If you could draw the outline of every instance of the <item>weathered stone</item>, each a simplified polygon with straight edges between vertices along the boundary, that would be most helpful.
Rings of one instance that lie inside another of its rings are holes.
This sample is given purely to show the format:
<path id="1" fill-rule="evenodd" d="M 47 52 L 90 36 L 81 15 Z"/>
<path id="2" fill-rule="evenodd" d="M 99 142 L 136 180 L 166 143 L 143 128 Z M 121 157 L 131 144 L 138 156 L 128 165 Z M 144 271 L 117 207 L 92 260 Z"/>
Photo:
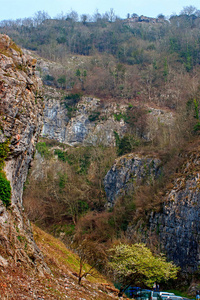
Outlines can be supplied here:
<path id="1" fill-rule="evenodd" d="M 135 187 L 144 183 L 149 184 L 153 182 L 161 173 L 161 169 L 160 166 L 161 162 L 158 158 L 154 158 L 146 156 L 137 155 L 137 154 L 132 153 L 123 156 L 116 160 L 114 164 L 110 170 L 109 170 L 104 179 L 104 185 L 109 206 L 113 206 L 117 198 L 122 195 L 129 191 L 133 191 Z"/>
<path id="2" fill-rule="evenodd" d="M 1 103 L 0 108 L 0 124 L 1 128 L 0 135 L 0 143 L 8 142 L 9 150 L 4 165 L 4 171 L 8 180 L 10 181 L 12 193 L 11 200 L 11 205 L 9 209 L 6 209 L 0 200 L 0 244 L 3 249 L 6 256 L 8 255 L 16 262 L 21 262 L 27 267 L 33 266 L 36 270 L 40 264 L 44 268 L 42 257 L 33 239 L 31 231 L 30 225 L 23 212 L 22 199 L 23 186 L 26 179 L 30 163 L 32 159 L 36 143 L 40 133 L 42 125 L 42 114 L 43 110 L 42 91 L 42 85 L 41 80 L 34 75 L 36 61 L 30 57 L 25 55 L 12 41 L 7 35 L 0 35 L 0 99 Z M 5 260 L 1 262 L 6 266 Z"/>
<path id="3" fill-rule="evenodd" d="M 150 232 L 157 232 L 160 240 L 162 250 L 166 253 L 169 259 L 172 260 L 184 270 L 188 272 L 195 272 L 200 264 L 200 187 L 200 170 L 199 165 L 200 161 L 200 157 L 198 153 L 186 155 L 187 162 L 183 172 L 182 176 L 175 179 L 173 189 L 169 191 L 164 201 L 162 213 L 152 213 L 149 221 L 150 225 Z"/>
<path id="4" fill-rule="evenodd" d="M 46 95 L 48 99 L 46 102 L 44 112 L 44 124 L 42 132 L 42 136 L 50 138 L 69 145 L 75 145 L 79 144 L 88 145 L 93 145 L 102 144 L 112 146 L 110 145 L 115 145 L 115 137 L 114 132 L 118 132 L 119 136 L 123 136 L 127 129 L 126 123 L 122 120 L 120 122 L 115 120 L 113 115 L 114 113 L 113 104 L 106 108 L 101 108 L 99 99 L 87 97 L 83 97 L 76 106 L 74 110 L 73 115 L 70 119 L 68 112 L 68 109 L 65 104 L 65 101 L 60 99 L 58 91 L 51 94 L 47 89 Z M 91 121 L 89 117 L 96 113 L 100 113 L 96 120 Z"/>
<path id="5" fill-rule="evenodd" d="M 200 264 L 200 184 L 200 165 L 199 146 L 195 145 L 194 147 L 196 150 L 185 155 L 185 162 L 179 173 L 170 185 L 171 187 L 168 191 L 165 196 L 161 196 L 161 208 L 160 212 L 151 211 L 149 219 L 144 231 L 144 222 L 140 228 L 140 224 L 134 224 L 128 227 L 127 233 L 127 237 L 131 239 L 139 232 L 140 240 L 150 245 L 155 244 L 159 247 L 160 251 L 166 254 L 168 259 L 177 265 L 180 266 L 183 272 L 194 273 L 198 268 Z"/>

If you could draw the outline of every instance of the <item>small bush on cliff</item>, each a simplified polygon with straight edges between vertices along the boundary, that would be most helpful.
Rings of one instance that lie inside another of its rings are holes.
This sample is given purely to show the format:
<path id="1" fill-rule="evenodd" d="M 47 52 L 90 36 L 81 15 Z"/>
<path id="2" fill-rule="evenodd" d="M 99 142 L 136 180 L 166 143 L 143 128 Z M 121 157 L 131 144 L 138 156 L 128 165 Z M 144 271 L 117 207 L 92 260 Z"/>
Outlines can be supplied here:
<path id="1" fill-rule="evenodd" d="M 64 162 L 68 161 L 69 164 L 71 164 L 70 160 L 69 159 L 67 151 L 65 151 L 65 152 L 59 149 L 55 149 L 54 152 L 54 154 L 58 156 L 58 159 Z"/>
<path id="2" fill-rule="evenodd" d="M 36 146 L 37 151 L 41 154 L 41 156 L 47 159 L 50 158 L 51 154 L 45 142 L 38 142 Z"/>
<path id="3" fill-rule="evenodd" d="M 90 114 L 88 118 L 90 122 L 93 122 L 98 120 L 100 115 L 100 112 L 96 111 L 95 111 L 91 114 Z"/>
<path id="4" fill-rule="evenodd" d="M 6 178 L 5 174 L 1 171 L 0 174 L 0 198 L 6 207 L 8 207 L 11 203 L 11 187 L 10 183 Z"/>
<path id="5" fill-rule="evenodd" d="M 118 156 L 125 155 L 123 154 L 131 153 L 134 149 L 135 147 L 139 146 L 139 142 L 140 143 L 138 140 L 134 139 L 134 137 L 130 135 L 125 135 L 124 137 L 120 138 L 117 132 L 114 131 L 115 139 L 117 148 L 117 152 Z"/>
<path id="6" fill-rule="evenodd" d="M 6 179 L 6 175 L 5 174 L 2 170 L 4 166 L 4 162 L 5 160 L 8 156 L 9 152 L 9 147 L 10 141 L 9 139 L 3 143 L 0 144 L 0 198 L 6 207 L 8 207 L 11 203 L 11 187 L 10 182 Z"/>
<path id="7" fill-rule="evenodd" d="M 0 144 L 0 170 L 2 169 L 4 165 L 4 161 L 7 157 L 9 153 L 9 147 L 10 141 L 9 139 L 5 142 Z"/>

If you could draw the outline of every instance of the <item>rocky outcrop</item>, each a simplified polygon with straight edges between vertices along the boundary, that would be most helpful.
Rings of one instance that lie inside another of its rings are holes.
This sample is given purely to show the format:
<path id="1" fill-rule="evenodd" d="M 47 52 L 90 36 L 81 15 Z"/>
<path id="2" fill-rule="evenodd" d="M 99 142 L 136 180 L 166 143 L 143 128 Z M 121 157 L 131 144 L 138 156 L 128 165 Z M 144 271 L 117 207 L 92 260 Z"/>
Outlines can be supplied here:
<path id="1" fill-rule="evenodd" d="M 159 23 L 163 23 L 167 21 L 163 18 L 154 18 L 143 16 L 144 15 L 139 16 L 135 15 L 137 16 L 132 16 L 132 17 L 125 20 L 124 19 L 124 24 L 128 24 L 131 27 L 132 24 L 137 23 L 141 23 L 141 22 L 154 24 Z"/>
<path id="2" fill-rule="evenodd" d="M 138 185 L 145 184 L 149 184 L 153 182 L 157 178 L 161 175 L 161 162 L 157 157 L 153 158 L 148 156 L 144 156 L 137 154 L 132 153 L 123 156 L 116 160 L 114 164 L 110 170 L 109 170 L 104 179 L 104 185 L 109 207 L 110 206 L 113 206 L 118 197 L 130 191 L 133 191 Z"/>
<path id="3" fill-rule="evenodd" d="M 42 118 L 43 104 L 41 90 L 41 81 L 34 75 L 35 69 L 36 61 L 29 56 L 24 55 L 20 48 L 17 47 L 7 35 L 0 35 L 0 99 L 1 103 L 0 110 L 0 124 L 1 162 L 4 157 L 3 167 L 2 171 L 10 182 L 11 188 L 11 206 L 6 208 L 0 200 L 0 248 L 3 249 L 2 256 L 4 255 L 4 259 L 25 263 L 27 267 L 33 265 L 38 270 L 44 267 L 40 253 L 33 240 L 30 225 L 23 212 L 22 199 L 23 187 L 34 151 L 34 148 L 42 127 Z M 3 151 L 5 143 L 8 147 L 7 152 Z"/>
<path id="4" fill-rule="evenodd" d="M 130 123 L 125 121 L 133 113 L 137 120 L 137 110 L 141 109 L 140 104 L 135 104 L 133 111 L 129 111 L 129 115 L 126 114 L 129 109 L 129 104 L 117 104 L 114 102 L 104 102 L 99 99 L 90 97 L 83 97 L 75 104 L 71 103 L 69 104 L 62 92 L 54 88 L 45 87 L 45 96 L 44 123 L 41 135 L 44 137 L 57 140 L 59 142 L 67 144 L 72 146 L 80 144 L 85 145 L 94 145 L 103 144 L 107 146 L 115 146 L 116 142 L 116 132 L 120 138 L 129 133 Z M 147 141 L 153 141 L 157 138 L 157 133 L 160 127 L 165 128 L 167 132 L 171 132 L 174 125 L 174 116 L 172 112 L 166 110 L 144 106 L 143 108 L 143 123 L 146 118 L 146 124 L 145 128 L 140 124 L 142 121 L 131 125 L 131 133 Z M 68 100 L 72 102 L 74 100 Z"/>
<path id="5" fill-rule="evenodd" d="M 114 132 L 118 132 L 119 136 L 123 136 L 126 131 L 127 127 L 123 119 L 119 121 L 115 120 L 114 114 L 117 109 L 116 104 L 112 104 L 105 107 L 101 106 L 101 102 L 99 99 L 88 97 L 83 97 L 75 106 L 67 107 L 67 100 L 62 100 L 62 98 L 57 91 L 48 89 L 46 93 L 47 100 L 45 105 L 44 114 L 44 123 L 42 131 L 42 136 L 47 137 L 72 146 L 77 144 L 90 145 L 102 144 L 110 146 L 115 144 L 115 136 Z"/>
<path id="6" fill-rule="evenodd" d="M 166 253 L 169 259 L 174 261 L 178 265 L 186 272 L 195 272 L 200 264 L 200 188 L 200 163 L 199 146 L 195 146 L 196 150 L 186 154 L 185 157 L 185 163 L 181 172 L 174 181 L 171 190 L 169 190 L 164 200 L 163 208 L 161 213 L 152 213 L 149 221 L 150 231 L 150 235 L 157 232 L 160 242 L 162 251 Z"/>
<path id="7" fill-rule="evenodd" d="M 46 90 L 46 97 L 44 113 L 43 120 L 43 126 L 41 134 L 43 136 L 45 136 L 51 139 L 54 139 L 58 141 L 63 143 L 65 139 L 65 137 L 66 127 L 69 121 L 69 117 L 67 116 L 68 112 L 67 108 L 66 107 L 62 101 L 60 101 L 61 97 L 60 93 L 58 92 L 54 89 L 53 90 L 49 89 L 50 90 Z"/>

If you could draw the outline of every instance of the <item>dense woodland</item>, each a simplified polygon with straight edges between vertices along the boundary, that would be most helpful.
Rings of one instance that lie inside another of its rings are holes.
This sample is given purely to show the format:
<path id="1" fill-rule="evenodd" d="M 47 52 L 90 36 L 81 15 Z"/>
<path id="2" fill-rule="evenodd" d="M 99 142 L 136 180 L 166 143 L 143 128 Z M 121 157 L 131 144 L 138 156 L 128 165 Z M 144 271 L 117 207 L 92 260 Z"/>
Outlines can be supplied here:
<path id="1" fill-rule="evenodd" d="M 177 154 L 184 148 L 186 143 L 196 138 L 200 128 L 199 112 L 200 90 L 200 11 L 191 6 L 184 8 L 179 15 L 174 15 L 167 19 L 161 13 L 155 21 L 151 18 L 141 19 L 135 14 L 129 14 L 125 20 L 121 19 L 115 15 L 113 9 L 102 15 L 97 12 L 92 16 L 86 15 L 79 16 L 76 12 L 61 15 L 56 18 L 52 19 L 44 12 L 38 12 L 34 18 L 19 19 L 15 21 L 8 20 L 0 22 L 0 32 L 7 34 L 20 46 L 36 53 L 42 58 L 63 65 L 58 68 L 51 68 L 50 74 L 41 73 L 44 84 L 61 90 L 65 97 L 76 95 L 88 95 L 98 97 L 104 102 L 109 101 L 114 101 L 118 103 L 130 103 L 126 115 L 123 116 L 129 127 L 129 140 L 118 140 L 115 148 L 97 147 L 85 147 L 69 148 L 54 141 L 44 140 L 38 143 L 37 149 L 46 162 L 43 179 L 30 175 L 25 187 L 24 204 L 31 220 L 57 235 L 64 232 L 67 243 L 72 240 L 80 249 L 80 254 L 85 248 L 85 240 L 90 241 L 89 248 L 83 256 L 91 255 L 91 248 L 97 249 L 97 243 L 101 245 L 101 251 L 97 251 L 94 255 L 102 255 L 102 249 L 107 249 L 116 241 L 127 242 L 126 231 L 128 225 L 137 223 L 144 228 L 149 213 L 152 209 L 160 211 L 161 196 L 166 189 L 166 183 L 170 183 L 170 174 L 179 167 L 180 158 Z M 138 189 L 136 193 L 120 198 L 115 207 L 109 210 L 105 209 L 106 198 L 103 186 L 103 178 L 117 156 L 132 151 L 156 152 L 162 159 L 165 166 L 165 172 L 159 182 Z M 130 137 L 133 133 L 134 126 L 140 127 L 142 132 L 146 125 L 144 103 L 170 110 L 176 115 L 174 130 L 167 141 L 163 136 L 166 132 L 161 125 L 157 136 L 153 143 L 147 143 L 142 139 L 142 135 L 135 137 L 133 143 L 130 143 Z M 160 251 L 153 241 L 151 245 L 154 252 Z M 140 242 L 140 237 L 134 236 L 132 242 Z M 62 150 L 52 150 L 54 146 L 60 146 Z M 139 103 L 139 109 L 134 107 L 135 102 Z M 54 155 L 58 155 L 58 162 L 53 159 Z M 103 269 L 102 262 L 97 267 Z M 81 250 L 81 240 L 84 246 Z"/>

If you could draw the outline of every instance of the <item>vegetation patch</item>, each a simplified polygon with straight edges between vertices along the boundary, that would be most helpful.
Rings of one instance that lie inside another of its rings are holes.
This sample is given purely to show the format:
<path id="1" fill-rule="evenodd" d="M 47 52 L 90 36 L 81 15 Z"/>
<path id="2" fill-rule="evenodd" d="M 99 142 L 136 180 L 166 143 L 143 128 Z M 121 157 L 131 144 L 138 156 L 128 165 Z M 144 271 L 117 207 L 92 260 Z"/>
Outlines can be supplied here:
<path id="1" fill-rule="evenodd" d="M 88 118 L 90 122 L 93 122 L 99 120 L 100 112 L 92 112 L 94 113 L 90 114 Z"/>
<path id="2" fill-rule="evenodd" d="M 47 159 L 49 159 L 51 156 L 50 150 L 49 149 L 47 145 L 46 146 L 46 142 L 38 142 L 36 146 L 37 151 L 41 154 L 41 156 Z"/>
<path id="3" fill-rule="evenodd" d="M 134 138 L 134 136 L 130 135 L 125 135 L 124 137 L 120 138 L 119 134 L 115 131 L 114 130 L 115 139 L 117 150 L 118 157 L 119 156 L 123 155 L 127 153 L 131 153 L 136 147 L 140 145 L 140 141 Z"/>
<path id="4" fill-rule="evenodd" d="M 71 93 L 64 97 L 64 100 L 66 101 L 63 102 L 68 111 L 67 114 L 67 115 L 69 118 L 70 119 L 75 116 L 75 113 L 77 109 L 76 106 L 81 99 L 82 95 L 79 93 Z"/>
<path id="5" fill-rule="evenodd" d="M 66 247 L 60 240 L 56 239 L 52 236 L 50 234 L 46 233 L 34 225 L 33 224 L 33 228 L 34 238 L 37 244 L 42 251 L 43 249 L 43 253 L 47 258 L 51 258 L 52 265 L 51 266 L 52 270 L 57 264 L 57 268 L 59 265 L 59 269 L 68 269 L 74 272 L 78 272 L 79 270 L 80 263 L 80 259 L 77 254 L 74 253 L 68 249 Z M 105 279 L 99 273 L 97 278 L 93 278 L 89 276 L 87 279 L 90 281 L 99 283 L 99 280 L 105 283 Z M 90 266 L 87 264 L 84 265 L 85 271 L 90 270 Z"/>
<path id="6" fill-rule="evenodd" d="M 127 115 L 126 114 L 122 114 L 121 112 L 119 113 L 115 113 L 114 116 L 115 121 L 116 121 L 120 122 L 122 118 L 126 123 L 127 119 Z"/>
<path id="7" fill-rule="evenodd" d="M 5 142 L 0 144 L 0 198 L 6 207 L 8 207 L 11 203 L 11 188 L 10 181 L 7 180 L 5 172 L 2 171 L 4 164 L 5 159 L 7 158 L 10 150 L 9 147 L 10 141 L 9 139 Z"/>
<path id="8" fill-rule="evenodd" d="M 74 166 L 75 169 L 78 174 L 86 174 L 89 168 L 90 164 L 90 160 L 91 156 L 89 148 L 83 148 L 83 153 L 77 149 L 76 150 L 76 151 L 72 153 L 68 153 L 67 151 L 63 151 L 59 149 L 54 150 L 54 154 L 58 156 L 58 159 L 64 162 L 68 162 L 69 164 Z M 81 153 L 78 153 L 79 152 Z"/>
<path id="9" fill-rule="evenodd" d="M 6 177 L 5 173 L 1 171 L 0 172 L 0 198 L 6 207 L 8 207 L 11 203 L 11 188 L 10 181 L 7 180 Z"/>
<path id="10" fill-rule="evenodd" d="M 64 162 L 68 162 L 69 164 L 73 164 L 72 163 L 67 152 L 68 151 L 63 151 L 59 149 L 55 149 L 54 152 L 54 154 L 58 156 L 58 159 Z"/>
<path id="11" fill-rule="evenodd" d="M 7 158 L 9 153 L 10 149 L 9 150 L 10 141 L 8 138 L 6 142 L 5 140 L 5 142 L 0 144 L 0 171 L 3 168 L 5 159 Z"/>

